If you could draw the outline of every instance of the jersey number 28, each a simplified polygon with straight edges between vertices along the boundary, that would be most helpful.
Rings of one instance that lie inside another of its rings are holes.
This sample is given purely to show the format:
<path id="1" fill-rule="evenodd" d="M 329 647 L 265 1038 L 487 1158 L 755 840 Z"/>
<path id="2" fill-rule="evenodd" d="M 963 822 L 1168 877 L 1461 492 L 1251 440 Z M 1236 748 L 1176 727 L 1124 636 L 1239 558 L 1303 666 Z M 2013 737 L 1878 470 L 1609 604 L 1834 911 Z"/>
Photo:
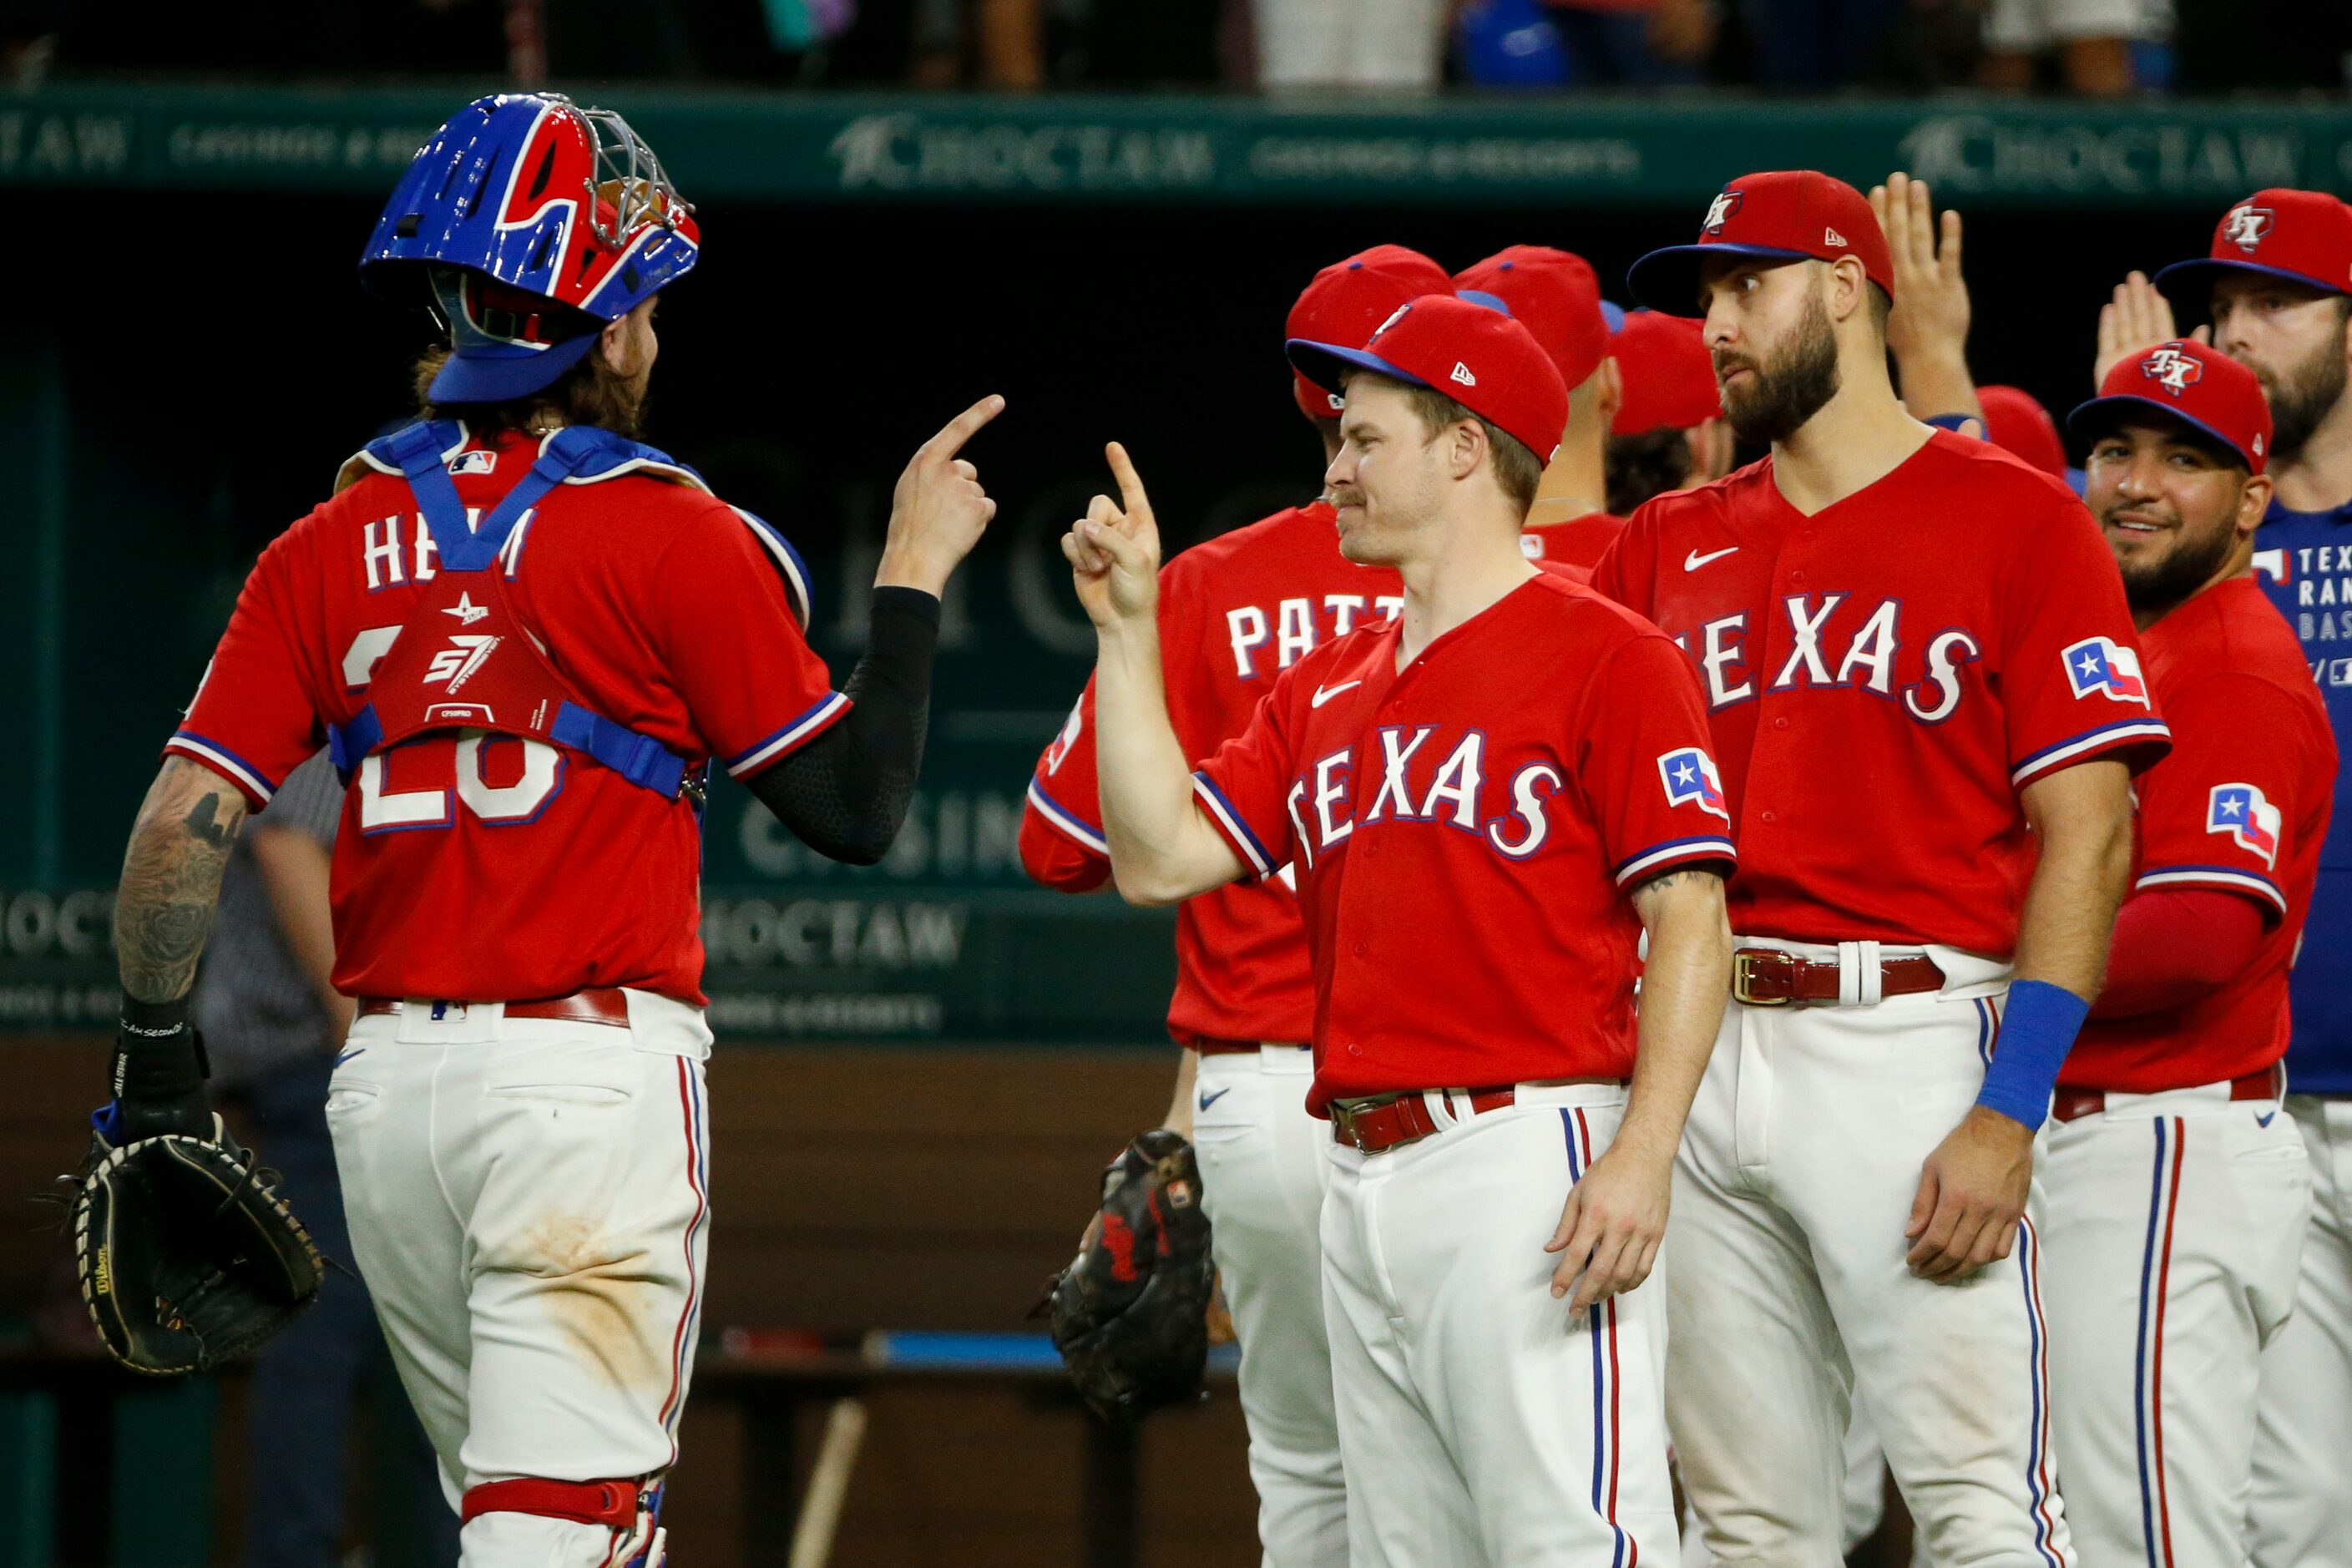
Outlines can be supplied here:
<path id="1" fill-rule="evenodd" d="M 467 730 L 427 734 L 363 758 L 357 772 L 360 826 L 364 833 L 447 827 L 453 823 L 457 801 L 487 825 L 516 825 L 534 821 L 562 787 L 566 762 L 559 749 L 536 740 Z M 376 664 L 392 647 L 400 626 L 367 628 L 357 635 L 341 664 L 347 690 L 365 689 Z M 492 775 L 516 772 L 509 766 L 492 766 L 519 746 L 520 752 L 520 773 L 502 784 L 490 783 Z M 387 788 L 387 771 L 396 772 L 411 788 Z"/>

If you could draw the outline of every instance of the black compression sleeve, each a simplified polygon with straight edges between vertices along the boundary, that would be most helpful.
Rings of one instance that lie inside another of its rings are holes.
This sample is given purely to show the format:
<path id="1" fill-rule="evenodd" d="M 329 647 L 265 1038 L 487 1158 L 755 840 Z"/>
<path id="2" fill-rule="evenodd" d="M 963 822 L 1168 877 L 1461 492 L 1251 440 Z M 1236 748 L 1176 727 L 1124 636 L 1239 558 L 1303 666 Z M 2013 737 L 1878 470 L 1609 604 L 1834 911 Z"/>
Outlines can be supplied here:
<path id="1" fill-rule="evenodd" d="M 921 763 L 940 609 L 939 599 L 918 589 L 880 586 L 874 591 L 867 650 L 845 685 L 852 710 L 820 736 L 747 781 L 753 793 L 805 844 L 826 858 L 856 865 L 874 865 L 887 852 L 904 819 Z"/>

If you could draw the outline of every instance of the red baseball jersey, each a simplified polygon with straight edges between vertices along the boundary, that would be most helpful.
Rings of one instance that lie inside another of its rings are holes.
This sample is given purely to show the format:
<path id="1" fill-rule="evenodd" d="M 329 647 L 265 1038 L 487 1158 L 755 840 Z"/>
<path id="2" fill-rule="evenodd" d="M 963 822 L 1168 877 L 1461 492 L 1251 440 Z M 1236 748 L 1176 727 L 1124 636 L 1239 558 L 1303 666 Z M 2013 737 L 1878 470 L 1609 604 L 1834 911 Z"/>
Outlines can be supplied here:
<path id="1" fill-rule="evenodd" d="M 2225 1081 L 2267 1068 L 2285 1052 L 2289 1037 L 2288 979 L 2312 897 L 2330 816 L 2337 755 L 2327 716 L 2294 631 L 2251 575 L 2228 580 L 2190 599 L 2142 634 L 2147 679 L 2172 729 L 2174 751 L 2137 782 L 2134 889 L 2200 888 L 2239 893 L 2261 906 L 2268 929 L 2252 962 L 2219 990 L 2177 1010 L 2087 1021 L 2060 1074 L 2061 1084 L 2138 1093 Z"/>
<path id="2" fill-rule="evenodd" d="M 691 806 L 643 787 L 582 755 L 507 735 L 477 740 L 441 731 L 390 751 L 347 794 L 331 869 L 337 988 L 345 994 L 488 1001 L 555 996 L 593 985 L 630 985 L 699 1004 L 703 953 L 698 933 L 699 830 Z M 582 703 L 697 763 L 714 756 L 739 778 L 772 765 L 847 711 L 793 614 L 776 564 L 745 517 L 711 496 L 687 470 L 634 462 L 599 480 L 562 484 L 516 526 L 501 567 L 508 601 Z M 324 724 L 347 722 L 366 699 L 370 673 L 401 629 L 409 602 L 436 572 L 436 552 L 404 479 L 373 467 L 270 544 L 250 574 L 184 724 L 165 749 L 214 768 L 261 807 L 288 773 L 320 749 Z M 445 458 L 464 504 L 487 510 L 530 468 L 537 444 L 510 433 L 488 447 L 470 440 Z"/>
<path id="3" fill-rule="evenodd" d="M 1735 931 L 1801 940 L 1942 943 L 1998 958 L 2012 954 L 2032 853 L 2019 793 L 2037 777 L 2094 758 L 2118 755 L 2137 771 L 2164 754 L 2168 733 L 2151 700 L 2116 563 L 2090 515 L 2066 488 L 1988 444 L 1940 431 L 1885 478 L 1809 517 L 1780 495 L 1769 458 L 1713 484 L 1646 502 L 1597 568 L 1593 587 L 1654 620 L 1691 656 L 1704 686 L 1742 855 L 1729 902 Z"/>
<path id="4" fill-rule="evenodd" d="M 1394 571 L 1355 565 L 1339 552 L 1334 510 L 1319 500 L 1192 546 L 1162 567 L 1159 619 L 1171 719 L 1187 757 L 1204 758 L 1243 730 L 1280 674 L 1323 641 L 1398 613 L 1402 591 Z M 1270 880 L 1230 885 L 1187 900 L 1177 911 L 1178 975 L 1168 1015 L 1171 1036 L 1188 1046 L 1204 1039 L 1307 1041 L 1313 1026 L 1313 987 L 1297 901 L 1287 884 Z M 1094 730 L 1095 686 L 1090 679 L 1060 736 L 1044 752 L 1030 785 L 1019 841 L 1024 866 L 1035 881 L 1067 891 L 1088 891 L 1110 874 L 1100 819 Z"/>
<path id="5" fill-rule="evenodd" d="M 1521 536 L 1522 550 L 1529 559 L 1579 569 L 1589 574 L 1624 527 L 1624 520 L 1604 512 L 1593 512 L 1562 521 L 1528 525 Z"/>
<path id="6" fill-rule="evenodd" d="M 1314 969 L 1317 1076 L 1307 1104 L 1391 1091 L 1631 1073 L 1634 1054 L 1633 985 L 1640 924 L 1623 889 L 1681 864 L 1732 859 L 1729 817 L 1707 745 L 1705 709 L 1687 661 L 1646 622 L 1554 573 L 1538 573 L 1487 610 L 1435 639 L 1400 674 L 1398 624 L 1366 627 L 1315 650 L 1285 673 L 1245 729 L 1195 774 L 1198 803 L 1255 877 L 1294 869 Z"/>

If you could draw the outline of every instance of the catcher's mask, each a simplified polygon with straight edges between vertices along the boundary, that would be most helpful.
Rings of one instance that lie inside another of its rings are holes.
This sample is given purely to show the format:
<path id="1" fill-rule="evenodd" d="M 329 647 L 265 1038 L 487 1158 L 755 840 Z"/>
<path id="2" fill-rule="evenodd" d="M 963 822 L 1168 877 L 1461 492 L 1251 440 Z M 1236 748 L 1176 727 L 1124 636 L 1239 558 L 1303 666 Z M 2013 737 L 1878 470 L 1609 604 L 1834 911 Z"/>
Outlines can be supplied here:
<path id="1" fill-rule="evenodd" d="M 453 353 L 429 391 L 437 403 L 497 402 L 528 395 L 551 384 L 592 349 L 599 331 L 692 269 L 699 257 L 698 225 L 650 148 L 616 112 L 581 106 L 558 93 L 488 96 L 467 106 L 426 141 L 388 201 L 360 262 L 362 281 L 387 299 L 428 309 L 450 335 Z"/>

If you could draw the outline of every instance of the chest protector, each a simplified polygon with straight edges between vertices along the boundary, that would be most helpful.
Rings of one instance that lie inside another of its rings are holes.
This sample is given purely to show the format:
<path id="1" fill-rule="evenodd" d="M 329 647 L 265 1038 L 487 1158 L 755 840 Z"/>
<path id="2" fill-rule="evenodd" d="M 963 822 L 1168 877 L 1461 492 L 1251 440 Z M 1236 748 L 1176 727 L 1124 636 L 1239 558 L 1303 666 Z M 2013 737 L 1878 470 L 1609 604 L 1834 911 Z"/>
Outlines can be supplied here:
<path id="1" fill-rule="evenodd" d="M 436 575 L 416 585 L 407 616 L 373 668 L 367 701 L 346 723 L 328 726 L 331 760 L 347 788 L 365 759 L 431 731 L 476 731 L 542 742 L 592 760 L 660 796 L 701 804 L 709 764 L 690 763 L 655 739 L 603 716 L 581 701 L 511 606 L 504 584 L 520 564 L 520 531 L 547 493 L 566 481 L 588 482 L 649 467 L 698 483 L 663 453 L 596 427 L 565 426 L 548 439 L 528 473 L 472 526 L 446 465 L 446 455 L 466 442 L 464 428 L 452 421 L 414 425 L 369 445 L 362 456 L 371 466 L 404 475 L 438 555 Z M 742 513 L 783 573 L 793 609 L 806 623 L 805 574 L 772 531 Z"/>

